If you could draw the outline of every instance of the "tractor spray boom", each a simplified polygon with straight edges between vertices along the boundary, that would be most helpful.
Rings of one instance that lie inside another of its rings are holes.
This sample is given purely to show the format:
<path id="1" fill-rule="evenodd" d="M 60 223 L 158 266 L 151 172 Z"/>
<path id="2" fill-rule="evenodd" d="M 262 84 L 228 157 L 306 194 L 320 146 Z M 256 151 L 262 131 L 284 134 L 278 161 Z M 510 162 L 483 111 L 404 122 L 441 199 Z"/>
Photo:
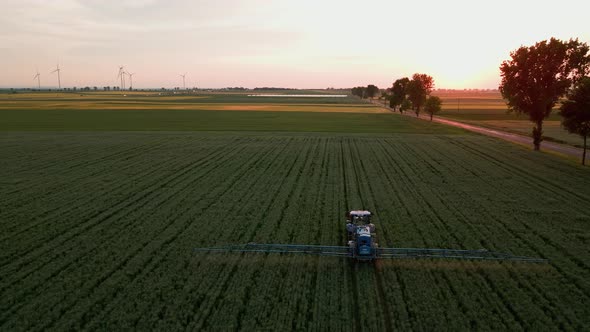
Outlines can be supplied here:
<path id="1" fill-rule="evenodd" d="M 262 244 L 252 243 L 219 247 L 201 248 L 193 249 L 199 252 L 246 252 L 269 253 L 297 253 L 310 255 L 343 257 L 352 258 L 359 261 L 372 261 L 376 259 L 419 258 L 459 259 L 478 260 L 513 261 L 539 263 L 545 263 L 549 260 L 539 258 L 520 256 L 482 249 L 476 250 L 425 248 L 380 248 L 377 241 L 376 226 L 371 222 L 372 212 L 364 210 L 354 210 L 346 212 L 346 229 L 348 241 L 346 246 L 303 245 L 289 244 Z"/>

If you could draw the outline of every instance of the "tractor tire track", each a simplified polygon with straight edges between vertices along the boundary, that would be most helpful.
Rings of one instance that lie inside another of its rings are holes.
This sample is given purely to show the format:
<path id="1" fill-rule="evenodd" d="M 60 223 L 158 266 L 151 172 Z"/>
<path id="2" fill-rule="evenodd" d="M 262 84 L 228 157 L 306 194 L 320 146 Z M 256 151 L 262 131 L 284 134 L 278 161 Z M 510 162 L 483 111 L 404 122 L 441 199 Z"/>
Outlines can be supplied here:
<path id="1" fill-rule="evenodd" d="M 393 331 L 392 325 L 393 321 L 391 315 L 392 311 L 387 300 L 387 294 L 385 290 L 383 279 L 383 274 L 379 260 L 373 262 L 373 272 L 375 276 L 377 300 L 384 318 L 384 331 Z M 356 166 L 354 169 L 356 178 L 357 178 L 357 186 L 359 190 L 359 195 L 360 195 L 362 184 L 366 183 L 366 188 L 362 188 L 362 192 L 368 193 L 369 197 L 368 201 L 374 203 L 372 205 L 377 201 L 374 192 L 374 187 L 369 184 L 370 178 L 368 169 L 365 164 L 363 157 L 357 143 L 358 141 L 351 143 L 351 153 L 353 152 L 359 159 L 351 159 L 359 161 L 358 170 Z M 381 211 L 377 206 L 371 206 L 371 211 Z M 361 176 L 366 179 L 366 182 L 362 182 L 358 181 Z M 384 238 L 388 234 L 381 229 L 381 233 Z M 369 208 L 369 204 L 365 202 L 362 203 L 365 208 Z"/>
<path id="2" fill-rule="evenodd" d="M 353 298 L 352 311 L 354 326 L 354 331 L 362 331 L 361 324 L 359 317 L 361 317 L 361 311 L 359 307 L 359 299 L 358 295 L 359 289 L 355 271 L 356 269 L 356 262 L 353 260 L 349 260 L 348 276 L 349 282 L 349 286 L 352 291 Z M 341 138 L 340 145 L 340 157 L 342 177 L 342 182 L 344 186 L 343 192 L 347 210 L 350 209 L 351 203 L 351 199 L 348 194 L 349 192 L 347 176 L 347 170 L 345 160 L 344 143 L 346 138 Z M 346 232 L 342 232 L 344 240 L 343 242 L 347 243 Z"/>

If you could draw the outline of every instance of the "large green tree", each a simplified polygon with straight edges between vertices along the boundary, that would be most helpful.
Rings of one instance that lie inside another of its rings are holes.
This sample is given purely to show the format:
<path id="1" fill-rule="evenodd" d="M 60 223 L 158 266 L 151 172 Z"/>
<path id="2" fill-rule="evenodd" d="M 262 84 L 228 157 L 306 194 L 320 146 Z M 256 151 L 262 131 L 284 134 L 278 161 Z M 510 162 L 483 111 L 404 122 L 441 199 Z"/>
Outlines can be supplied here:
<path id="1" fill-rule="evenodd" d="M 585 165 L 587 142 L 587 138 L 590 134 L 590 77 L 585 77 L 580 79 L 576 88 L 568 95 L 568 99 L 561 104 L 560 111 L 560 115 L 563 117 L 562 122 L 563 127 L 570 132 L 582 136 L 584 142 L 582 160 L 582 165 Z"/>
<path id="2" fill-rule="evenodd" d="M 544 119 L 548 117 L 556 103 L 579 79 L 587 73 L 590 62 L 590 58 L 588 54 L 589 48 L 587 44 L 571 39 L 567 42 L 552 38 L 551 39 L 539 42 L 532 46 L 523 46 L 510 53 L 511 59 L 503 62 L 500 67 L 502 80 L 499 88 L 511 111 L 527 114 L 529 118 L 534 124 L 532 132 L 535 151 L 539 150 L 542 139 L 542 127 Z"/>
<path id="3" fill-rule="evenodd" d="M 391 89 L 390 107 L 397 110 L 407 98 L 407 89 L 410 79 L 406 77 L 395 80 Z M 400 112 L 403 112 L 400 107 Z"/>
<path id="4" fill-rule="evenodd" d="M 430 116 L 430 121 L 432 121 L 433 117 L 434 114 L 439 113 L 442 109 L 441 104 L 442 106 L 442 99 L 437 96 L 430 96 L 426 101 L 424 107 L 425 112 L 429 114 Z"/>
<path id="5" fill-rule="evenodd" d="M 419 74 L 417 73 L 413 75 L 412 80 L 408 83 L 407 90 L 408 98 L 412 104 L 412 106 L 418 118 L 421 110 L 429 95 L 432 91 L 434 87 L 434 81 L 432 77 L 428 75 L 424 74 Z"/>

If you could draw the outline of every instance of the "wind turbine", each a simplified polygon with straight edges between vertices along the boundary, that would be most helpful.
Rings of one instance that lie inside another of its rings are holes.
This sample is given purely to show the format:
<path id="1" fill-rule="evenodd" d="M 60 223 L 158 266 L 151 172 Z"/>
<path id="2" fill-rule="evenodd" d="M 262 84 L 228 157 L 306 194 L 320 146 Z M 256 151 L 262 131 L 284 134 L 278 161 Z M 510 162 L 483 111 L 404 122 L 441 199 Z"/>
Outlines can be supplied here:
<path id="1" fill-rule="evenodd" d="M 58 80 L 58 89 L 62 90 L 61 89 L 60 72 L 59 64 L 58 62 L 56 69 L 50 73 L 54 73 L 57 72 Z"/>
<path id="2" fill-rule="evenodd" d="M 178 75 L 181 76 L 183 79 L 183 90 L 186 90 L 185 83 L 185 79 L 186 73 Z"/>
<path id="3" fill-rule="evenodd" d="M 130 92 L 133 88 L 133 84 L 132 79 L 133 75 L 135 75 L 135 73 L 131 73 L 127 72 L 128 77 L 129 75 L 130 85 Z"/>
<path id="4" fill-rule="evenodd" d="M 40 74 L 37 68 L 37 72 L 33 79 L 33 80 L 37 79 L 38 83 L 38 87 L 40 90 Z"/>
<path id="5" fill-rule="evenodd" d="M 121 82 L 121 90 L 124 90 L 125 88 L 125 82 L 124 77 L 125 73 L 124 66 L 120 66 L 117 78 L 119 78 L 120 76 Z"/>

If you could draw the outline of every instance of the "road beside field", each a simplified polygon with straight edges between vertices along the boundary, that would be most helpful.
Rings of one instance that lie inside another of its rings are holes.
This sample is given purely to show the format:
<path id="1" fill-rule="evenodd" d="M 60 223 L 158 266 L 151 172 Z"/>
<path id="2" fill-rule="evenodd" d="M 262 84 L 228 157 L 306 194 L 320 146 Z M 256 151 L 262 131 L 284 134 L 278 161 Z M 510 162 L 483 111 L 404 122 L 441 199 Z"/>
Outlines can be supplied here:
<path id="1" fill-rule="evenodd" d="M 530 137 L 482 127 L 446 119 L 440 117 L 434 116 L 432 120 L 434 122 L 440 123 L 460 128 L 474 132 L 506 140 L 514 143 L 523 144 L 531 146 L 533 145 L 533 139 Z M 541 142 L 541 151 L 549 151 L 572 157 L 582 157 L 583 149 L 567 145 L 546 141 Z M 377 102 L 372 102 L 375 104 L 387 109 L 392 112 L 400 114 L 389 107 L 386 107 Z M 430 117 L 427 115 L 421 114 L 419 118 L 423 120 L 430 121 Z M 416 117 L 413 112 L 407 112 L 402 115 L 413 117 Z"/>

